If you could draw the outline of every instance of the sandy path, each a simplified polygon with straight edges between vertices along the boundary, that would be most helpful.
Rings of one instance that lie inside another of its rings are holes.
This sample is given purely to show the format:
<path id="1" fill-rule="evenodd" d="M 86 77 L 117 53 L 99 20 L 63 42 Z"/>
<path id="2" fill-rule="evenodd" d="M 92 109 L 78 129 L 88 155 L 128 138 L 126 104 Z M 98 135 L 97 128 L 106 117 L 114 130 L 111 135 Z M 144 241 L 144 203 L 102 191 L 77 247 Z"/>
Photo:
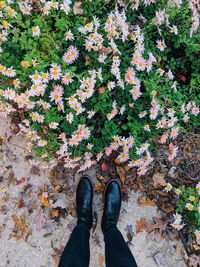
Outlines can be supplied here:
<path id="1" fill-rule="evenodd" d="M 0 266 L 5 267 L 51 267 L 56 266 L 55 261 L 52 256 L 55 252 L 52 248 L 51 244 L 57 248 L 65 245 L 71 232 L 70 228 L 72 228 L 76 220 L 70 215 L 61 219 L 60 223 L 56 226 L 46 224 L 46 227 L 36 231 L 36 226 L 34 219 L 39 210 L 40 204 L 38 197 L 38 190 L 42 188 L 45 183 L 49 184 L 48 174 L 50 169 L 41 170 L 38 176 L 30 173 L 31 166 L 29 162 L 25 160 L 25 156 L 30 155 L 30 153 L 24 149 L 26 146 L 26 137 L 19 135 L 13 135 L 10 130 L 10 123 L 9 119 L 0 118 L 0 136 L 5 136 L 5 142 L 0 147 L 0 176 L 2 180 L 0 183 L 0 254 L 1 255 Z M 157 241 L 147 238 L 145 232 L 134 234 L 132 242 L 133 246 L 130 246 L 131 250 L 134 255 L 139 267 L 152 267 L 156 266 L 169 267 L 181 267 L 185 266 L 183 260 L 182 245 L 180 241 L 176 240 L 175 236 Z M 127 241 L 125 229 L 127 224 L 131 224 L 135 233 L 135 223 L 141 218 L 146 218 L 147 222 L 152 222 L 152 216 L 161 216 L 156 207 L 148 206 L 139 206 L 136 201 L 140 195 L 138 192 L 130 192 L 130 197 L 128 202 L 123 202 L 122 206 L 121 215 L 118 226 Z M 104 252 L 104 245 L 100 228 L 100 222 L 102 211 L 101 195 L 96 195 L 94 201 L 94 209 L 98 214 L 98 224 L 94 234 L 95 238 L 91 238 L 91 255 L 90 266 L 93 267 L 105 266 L 104 263 L 100 264 L 99 259 Z M 29 228 L 32 234 L 28 239 L 30 245 L 21 239 L 17 242 L 15 238 L 9 238 L 14 225 L 12 215 L 22 216 L 24 213 L 26 217 L 26 223 L 30 224 Z M 12 170 L 16 179 L 25 178 L 29 180 L 17 185 L 12 183 L 8 185 L 6 178 Z M 22 196 L 23 187 L 27 184 L 32 184 L 31 193 L 26 196 Z M 24 207 L 18 208 L 15 204 L 21 196 L 24 202 Z M 60 196 L 65 202 L 67 206 L 71 200 L 60 194 Z M 95 169 L 91 169 L 88 174 L 95 176 Z M 95 241 L 99 238 L 99 246 Z"/>

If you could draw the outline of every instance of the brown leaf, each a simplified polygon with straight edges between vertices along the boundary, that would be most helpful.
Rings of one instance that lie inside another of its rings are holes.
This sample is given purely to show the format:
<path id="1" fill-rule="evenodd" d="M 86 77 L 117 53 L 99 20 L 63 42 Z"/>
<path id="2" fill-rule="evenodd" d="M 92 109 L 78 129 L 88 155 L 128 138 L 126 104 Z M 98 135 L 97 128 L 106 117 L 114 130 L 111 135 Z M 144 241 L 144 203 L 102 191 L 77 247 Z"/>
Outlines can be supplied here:
<path id="1" fill-rule="evenodd" d="M 165 174 L 159 173 L 155 173 L 153 176 L 154 187 L 157 188 L 161 186 L 166 186 L 167 183 L 166 182 L 164 178 L 165 176 Z"/>
<path id="2" fill-rule="evenodd" d="M 23 236 L 29 226 L 30 225 L 26 223 L 26 217 L 23 213 L 20 217 L 15 216 L 17 215 L 12 215 L 12 218 L 14 222 L 14 227 L 13 232 L 16 233 L 21 234 L 19 235 Z"/>
<path id="3" fill-rule="evenodd" d="M 8 176 L 7 178 L 8 182 L 13 184 L 16 185 L 17 184 L 17 180 L 14 176 L 14 174 L 12 171 Z"/>
<path id="4" fill-rule="evenodd" d="M 189 144 L 185 144 L 184 147 L 184 149 L 190 152 L 192 152 L 192 148 Z"/>
<path id="5" fill-rule="evenodd" d="M 99 51 L 99 53 L 103 53 L 107 55 L 108 54 L 112 52 L 114 50 L 110 47 L 102 47 Z"/>
<path id="6" fill-rule="evenodd" d="M 105 91 L 105 87 L 101 87 L 98 89 L 100 94 L 103 94 Z"/>
<path id="7" fill-rule="evenodd" d="M 39 163 L 41 164 L 38 165 L 39 170 L 43 170 L 44 169 L 49 168 L 49 163 L 47 161 L 43 161 Z"/>
<path id="8" fill-rule="evenodd" d="M 99 176 L 98 178 L 101 182 L 106 183 L 107 181 L 103 176 Z"/>
<path id="9" fill-rule="evenodd" d="M 82 2 L 75 2 L 73 6 L 73 11 L 75 15 L 78 14 L 83 14 L 83 9 L 79 7 L 82 5 Z"/>
<path id="10" fill-rule="evenodd" d="M 3 136 L 0 136 L 0 145 L 2 145 L 4 143 L 5 139 Z"/>
<path id="11" fill-rule="evenodd" d="M 10 233 L 9 238 L 15 238 L 17 242 L 18 241 L 21 239 L 21 236 L 16 234 L 11 234 Z"/>
<path id="12" fill-rule="evenodd" d="M 89 55 L 85 56 L 85 64 L 86 66 L 89 65 L 90 61 L 91 60 L 89 56 L 87 56 Z"/>
<path id="13" fill-rule="evenodd" d="M 52 218 L 59 217 L 59 211 L 56 209 L 51 212 L 51 216 Z"/>
<path id="14" fill-rule="evenodd" d="M 103 254 L 99 253 L 98 258 L 98 262 L 101 266 L 104 262 L 104 258 Z"/>
<path id="15" fill-rule="evenodd" d="M 133 168 L 128 165 L 130 164 L 128 164 L 124 166 L 124 168 L 126 172 L 130 170 L 131 169 Z"/>
<path id="16" fill-rule="evenodd" d="M 20 231 L 21 230 L 25 227 L 26 229 L 26 224 L 25 222 L 26 218 L 24 214 L 22 215 L 18 218 L 16 215 L 12 215 L 12 218 L 14 222 L 14 227 L 16 231 Z"/>
<path id="17" fill-rule="evenodd" d="M 200 161 L 200 154 L 197 154 L 196 157 L 197 160 Z"/>
<path id="18" fill-rule="evenodd" d="M 27 182 L 27 178 L 23 178 L 25 177 L 22 178 L 18 180 L 17 179 L 17 184 L 20 184 L 25 182 L 26 180 Z"/>
<path id="19" fill-rule="evenodd" d="M 116 169 L 121 181 L 122 181 L 123 184 L 126 178 L 126 172 L 124 168 L 122 167 L 116 166 Z"/>
<path id="20" fill-rule="evenodd" d="M 141 218 L 140 220 L 136 221 L 136 233 L 143 232 L 141 231 L 147 230 L 148 226 L 148 225 L 145 218 Z"/>
<path id="21" fill-rule="evenodd" d="M 174 207 L 172 206 L 167 206 L 169 207 L 165 206 L 161 206 L 161 208 L 164 212 L 169 213 L 173 211 L 174 211 Z"/>
<path id="22" fill-rule="evenodd" d="M 114 162 L 117 156 L 117 152 L 116 151 L 112 151 L 109 157 L 110 162 Z"/>
<path id="23" fill-rule="evenodd" d="M 24 202 L 22 198 L 18 199 L 18 203 L 17 201 L 15 208 L 19 209 L 20 208 L 24 207 Z"/>
<path id="24" fill-rule="evenodd" d="M 139 205 L 147 205 L 156 206 L 156 202 L 155 204 L 154 200 L 150 200 L 149 198 L 142 196 L 140 198 L 139 197 L 137 201 Z"/>
<path id="25" fill-rule="evenodd" d="M 64 249 L 64 247 L 62 246 L 59 248 L 57 248 L 53 246 L 53 242 L 51 240 L 51 245 L 53 249 L 55 252 L 56 253 L 51 255 L 53 258 L 55 262 L 56 266 L 58 266 L 60 258 L 61 255 Z"/>
<path id="26" fill-rule="evenodd" d="M 104 185 L 102 184 L 95 184 L 94 186 L 94 190 L 97 191 L 103 192 L 104 189 Z"/>
<path id="27" fill-rule="evenodd" d="M 33 6 L 35 11 L 41 11 L 42 9 L 42 7 L 39 1 L 37 0 L 32 0 Z"/>
<path id="28" fill-rule="evenodd" d="M 55 265 L 58 266 L 60 260 L 60 256 L 56 254 L 52 254 L 51 256 L 52 256 L 55 262 Z"/>
<path id="29" fill-rule="evenodd" d="M 188 262 L 190 267 L 198 267 L 199 265 L 200 260 L 200 256 L 193 254 L 189 256 L 191 257 L 188 258 Z"/>
<path id="30" fill-rule="evenodd" d="M 162 235 L 162 233 L 166 230 L 168 222 L 166 222 L 156 217 L 151 218 L 153 219 L 154 223 L 150 225 L 147 226 L 148 231 L 149 230 L 158 229 L 160 234 Z"/>

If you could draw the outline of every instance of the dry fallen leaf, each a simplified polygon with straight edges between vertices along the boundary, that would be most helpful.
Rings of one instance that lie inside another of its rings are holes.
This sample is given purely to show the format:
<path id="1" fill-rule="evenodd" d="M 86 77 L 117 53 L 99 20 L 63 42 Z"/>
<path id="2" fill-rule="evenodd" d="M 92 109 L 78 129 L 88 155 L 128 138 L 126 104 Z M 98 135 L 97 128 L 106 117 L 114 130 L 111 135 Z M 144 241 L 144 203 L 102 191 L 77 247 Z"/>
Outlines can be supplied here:
<path id="1" fill-rule="evenodd" d="M 116 169 L 121 181 L 122 181 L 123 184 L 126 178 L 126 172 L 124 168 L 122 167 L 116 166 Z"/>
<path id="2" fill-rule="evenodd" d="M 3 136 L 0 136 L 0 145 L 2 145 L 4 143 L 5 139 Z"/>
<path id="3" fill-rule="evenodd" d="M 16 234 L 11 234 L 10 233 L 9 238 L 15 238 L 17 242 L 21 239 L 21 236 Z"/>
<path id="4" fill-rule="evenodd" d="M 58 184 L 55 186 L 55 190 L 59 192 L 60 191 L 62 190 L 62 186 Z"/>
<path id="5" fill-rule="evenodd" d="M 99 176 L 98 178 L 101 182 L 106 183 L 107 181 L 103 176 Z"/>
<path id="6" fill-rule="evenodd" d="M 40 200 L 40 201 L 43 205 L 47 205 L 49 203 L 48 194 L 47 192 L 42 192 L 44 193 L 40 193 L 38 196 Z"/>
<path id="7" fill-rule="evenodd" d="M 154 187 L 157 188 L 161 186 L 166 186 L 167 183 L 166 182 L 164 178 L 165 176 L 165 174 L 160 173 L 156 173 L 153 175 L 153 179 Z"/>
<path id="8" fill-rule="evenodd" d="M 149 230 L 158 229 L 161 236 L 162 234 L 165 230 L 166 230 L 168 222 L 166 222 L 156 217 L 151 218 L 153 219 L 154 223 L 152 224 L 147 226 L 148 231 Z"/>
<path id="9" fill-rule="evenodd" d="M 43 161 L 39 163 L 41 164 L 38 165 L 39 170 L 43 170 L 44 169 L 49 168 L 49 163 L 47 161 Z"/>
<path id="10" fill-rule="evenodd" d="M 140 220 L 136 221 L 136 233 L 142 232 L 143 231 L 147 229 L 148 227 L 148 225 L 145 218 L 141 218 Z"/>
<path id="11" fill-rule="evenodd" d="M 190 152 L 192 152 L 192 148 L 189 144 L 185 144 L 184 147 L 184 149 Z"/>
<path id="12" fill-rule="evenodd" d="M 100 94 L 103 94 L 105 91 L 105 87 L 101 87 L 98 89 Z"/>
<path id="13" fill-rule="evenodd" d="M 12 215 L 12 218 L 14 222 L 14 225 L 13 232 L 18 234 L 22 236 L 23 236 L 29 226 L 30 225 L 26 223 L 26 217 L 23 213 L 20 217 L 15 216 L 17 215 Z"/>
<path id="14" fill-rule="evenodd" d="M 37 231 L 41 230 L 44 225 L 46 221 L 43 210 L 44 209 L 40 208 L 37 214 L 34 219 L 34 223 L 36 224 L 36 230 L 39 230 Z"/>
<path id="15" fill-rule="evenodd" d="M 103 192 L 104 189 L 104 185 L 102 184 L 95 184 L 94 186 L 94 190 L 97 191 Z"/>
<path id="16" fill-rule="evenodd" d="M 24 214 L 19 217 L 15 216 L 17 215 L 12 215 L 12 218 L 14 222 L 14 226 L 15 230 L 19 231 L 20 230 L 24 228 L 25 226 L 26 228 L 26 224 L 25 222 L 26 218 Z"/>
<path id="17" fill-rule="evenodd" d="M 73 6 L 73 11 L 75 15 L 78 14 L 83 14 L 83 9 L 79 7 L 82 5 L 82 2 L 75 2 Z"/>
<path id="18" fill-rule="evenodd" d="M 139 197 L 137 201 L 139 205 L 147 205 L 156 206 L 156 202 L 155 204 L 154 200 L 150 200 L 149 198 L 142 196 L 140 198 Z"/>
<path id="19" fill-rule="evenodd" d="M 104 258 L 103 254 L 99 253 L 98 258 L 98 262 L 101 266 L 104 262 Z"/>
<path id="20" fill-rule="evenodd" d="M 59 249 L 55 247 L 53 247 L 53 244 L 51 240 L 51 245 L 53 249 L 55 252 L 56 253 L 51 255 L 53 258 L 55 262 L 56 266 L 58 266 L 60 258 L 61 255 L 64 249 L 64 246 L 61 246 Z"/>
<path id="21" fill-rule="evenodd" d="M 194 267 L 199 267 L 200 257 L 199 255 L 197 255 L 193 254 L 189 256 L 188 260 L 189 266 Z"/>
<path id="22" fill-rule="evenodd" d="M 124 168 L 126 172 L 130 170 L 131 169 L 133 168 L 128 165 L 130 164 L 128 164 L 124 166 Z"/>
<path id="23" fill-rule="evenodd" d="M 85 56 L 85 65 L 87 66 L 90 62 L 90 58 L 87 54 L 87 56 Z"/>
<path id="24" fill-rule="evenodd" d="M 162 205 L 161 208 L 164 212 L 169 213 L 173 211 L 174 211 L 174 207 L 172 206 L 167 206 L 169 207 Z"/>
<path id="25" fill-rule="evenodd" d="M 110 47 L 102 47 L 99 51 L 99 53 L 103 53 L 107 55 L 108 54 L 112 52 L 114 50 Z"/>
<path id="26" fill-rule="evenodd" d="M 59 211 L 56 209 L 51 212 L 51 216 L 52 218 L 59 217 Z"/>

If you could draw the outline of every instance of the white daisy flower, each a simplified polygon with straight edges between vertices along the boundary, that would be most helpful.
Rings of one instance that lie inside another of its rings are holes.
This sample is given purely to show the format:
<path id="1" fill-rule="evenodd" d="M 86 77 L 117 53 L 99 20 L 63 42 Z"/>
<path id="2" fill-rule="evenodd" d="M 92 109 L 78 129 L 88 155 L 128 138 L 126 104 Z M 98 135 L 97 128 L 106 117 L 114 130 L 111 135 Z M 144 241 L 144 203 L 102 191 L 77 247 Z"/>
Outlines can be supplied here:
<path id="1" fill-rule="evenodd" d="M 39 26 L 36 26 L 32 28 L 32 34 L 35 38 L 35 36 L 39 36 L 41 32 Z"/>
<path id="2" fill-rule="evenodd" d="M 72 113 L 68 113 L 66 116 L 66 120 L 71 124 L 73 121 L 74 117 Z"/>

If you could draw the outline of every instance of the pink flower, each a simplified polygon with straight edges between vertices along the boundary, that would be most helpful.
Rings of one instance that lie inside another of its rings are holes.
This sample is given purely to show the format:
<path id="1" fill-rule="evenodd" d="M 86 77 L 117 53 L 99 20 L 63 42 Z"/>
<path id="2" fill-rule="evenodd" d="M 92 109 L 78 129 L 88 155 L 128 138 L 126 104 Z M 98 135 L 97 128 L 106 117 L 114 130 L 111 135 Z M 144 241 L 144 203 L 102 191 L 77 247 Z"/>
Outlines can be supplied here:
<path id="1" fill-rule="evenodd" d="M 159 141 L 159 143 L 163 144 L 166 143 L 167 137 L 168 139 L 169 133 L 167 132 L 165 132 L 161 137 Z"/>
<path id="2" fill-rule="evenodd" d="M 171 130 L 170 136 L 173 140 L 174 139 L 178 136 L 179 132 L 177 131 L 179 131 L 179 127 L 173 127 Z"/>
<path id="3" fill-rule="evenodd" d="M 42 140 L 42 139 L 38 141 L 38 146 L 41 147 L 46 146 L 47 145 L 47 141 L 46 140 Z"/>
<path id="4" fill-rule="evenodd" d="M 161 51 L 165 51 L 163 50 L 167 47 L 164 40 L 159 40 L 155 41 L 157 42 L 157 48 Z"/>
<path id="5" fill-rule="evenodd" d="M 79 53 L 76 47 L 72 46 L 69 46 L 66 53 L 63 55 L 63 59 L 66 63 L 71 64 L 78 58 L 79 54 Z"/>

